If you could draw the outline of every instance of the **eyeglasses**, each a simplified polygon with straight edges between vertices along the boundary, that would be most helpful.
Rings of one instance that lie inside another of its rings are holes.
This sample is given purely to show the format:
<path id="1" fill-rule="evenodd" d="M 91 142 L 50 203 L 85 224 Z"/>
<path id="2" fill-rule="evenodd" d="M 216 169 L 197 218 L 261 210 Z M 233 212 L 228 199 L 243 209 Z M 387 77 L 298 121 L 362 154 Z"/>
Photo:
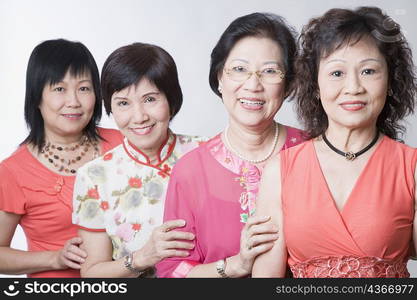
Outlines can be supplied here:
<path id="1" fill-rule="evenodd" d="M 239 66 L 239 67 L 228 68 L 224 68 L 224 72 L 228 75 L 231 80 L 238 82 L 243 82 L 248 80 L 254 73 L 262 83 L 269 84 L 276 84 L 280 83 L 284 79 L 285 75 L 281 70 L 274 68 L 266 68 L 262 70 L 254 71 L 250 71 L 243 67 Z"/>

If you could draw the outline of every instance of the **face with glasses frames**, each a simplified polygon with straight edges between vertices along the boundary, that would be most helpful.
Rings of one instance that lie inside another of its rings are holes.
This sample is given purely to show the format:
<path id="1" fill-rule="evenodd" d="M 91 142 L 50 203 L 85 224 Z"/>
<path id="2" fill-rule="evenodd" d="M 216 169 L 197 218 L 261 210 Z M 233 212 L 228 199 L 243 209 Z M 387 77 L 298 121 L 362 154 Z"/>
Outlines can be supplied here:
<path id="1" fill-rule="evenodd" d="M 245 66 L 237 66 L 230 69 L 224 68 L 224 71 L 229 77 L 231 79 L 238 82 L 243 82 L 249 79 L 252 75 L 256 75 L 261 83 L 266 84 L 276 84 L 281 83 L 285 76 L 283 72 L 277 68 L 271 67 L 267 67 L 264 69 L 257 71 L 252 71 L 248 70 Z"/>
<path id="2" fill-rule="evenodd" d="M 285 81 L 285 73 L 283 64 L 282 51 L 279 45 L 274 41 L 268 38 L 260 37 L 245 37 L 237 42 L 230 52 L 225 62 L 224 68 L 219 76 L 219 85 L 221 92 L 223 101 L 231 119 L 231 123 L 237 123 L 243 126 L 253 127 L 265 125 L 270 123 L 281 106 L 284 97 Z"/>

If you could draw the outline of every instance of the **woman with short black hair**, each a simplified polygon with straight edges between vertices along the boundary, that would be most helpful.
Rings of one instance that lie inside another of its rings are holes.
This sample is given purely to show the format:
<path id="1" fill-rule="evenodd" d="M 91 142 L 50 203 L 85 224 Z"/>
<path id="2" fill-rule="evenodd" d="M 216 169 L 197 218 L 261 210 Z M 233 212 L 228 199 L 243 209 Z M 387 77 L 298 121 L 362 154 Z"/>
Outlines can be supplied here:
<path id="1" fill-rule="evenodd" d="M 79 277 L 80 264 L 84 261 L 86 253 L 78 248 L 83 239 L 77 236 L 77 227 L 71 224 L 71 201 L 75 174 L 80 166 L 107 151 L 121 142 L 122 138 L 117 130 L 98 128 L 97 125 L 101 117 L 101 96 L 98 70 L 94 59 L 89 50 L 81 43 L 60 39 L 45 41 L 34 48 L 29 60 L 26 80 L 25 117 L 30 133 L 17 150 L 0 164 L 0 272 L 8 274 L 28 274 L 32 277 Z M 28 243 L 28 251 L 21 251 L 10 248 L 11 241 L 18 223 L 23 227 Z"/>
<path id="2" fill-rule="evenodd" d="M 175 62 L 165 50 L 155 45 L 140 43 L 136 43 L 116 49 L 107 59 L 103 66 L 101 83 L 105 107 L 108 114 L 112 114 L 117 125 L 125 138 L 123 144 L 107 153 L 102 157 L 92 161 L 79 170 L 74 190 L 73 203 L 73 221 L 79 228 L 79 233 L 83 240 L 82 248 L 89 254 L 80 272 L 83 277 L 153 277 L 155 264 L 165 257 L 178 256 L 187 256 L 189 249 L 193 248 L 194 237 L 191 233 L 179 232 L 174 229 L 184 226 L 184 220 L 178 220 L 162 223 L 163 212 L 166 190 L 172 169 L 178 158 L 188 151 L 198 146 L 203 139 L 184 135 L 174 134 L 169 128 L 170 122 L 180 109 L 183 100 Z"/>

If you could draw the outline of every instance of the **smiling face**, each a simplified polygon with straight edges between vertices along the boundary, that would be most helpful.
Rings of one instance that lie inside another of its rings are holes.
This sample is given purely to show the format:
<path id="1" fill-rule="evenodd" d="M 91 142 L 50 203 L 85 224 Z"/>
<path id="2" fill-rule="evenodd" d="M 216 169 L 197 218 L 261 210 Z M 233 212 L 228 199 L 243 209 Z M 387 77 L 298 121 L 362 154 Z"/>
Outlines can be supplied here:
<path id="1" fill-rule="evenodd" d="M 262 83 L 256 74 L 252 74 L 250 78 L 242 81 L 238 81 L 234 80 L 227 74 L 228 70 L 238 70 L 259 71 L 259 74 L 277 71 L 285 72 L 284 67 L 281 49 L 276 42 L 268 38 L 252 37 L 245 37 L 238 41 L 232 49 L 225 62 L 224 70 L 219 75 L 219 87 L 221 87 L 222 98 L 229 115 L 232 124 L 237 124 L 240 126 L 255 128 L 261 126 L 268 126 L 281 106 L 284 98 L 285 79 L 278 83 Z"/>
<path id="2" fill-rule="evenodd" d="M 55 141 L 67 138 L 76 140 L 82 135 L 82 131 L 86 127 L 90 120 L 94 111 L 95 97 L 91 76 L 89 73 L 74 77 L 68 71 L 64 78 L 59 82 L 52 85 L 46 84 L 43 90 L 41 102 L 39 107 L 44 123 L 45 134 L 46 138 Z"/>
<path id="3" fill-rule="evenodd" d="M 386 60 L 380 52 L 373 41 L 369 38 L 363 38 L 354 44 L 345 46 L 335 51 L 326 58 L 322 59 L 319 65 L 318 80 L 321 102 L 329 120 L 329 126 L 340 126 L 352 129 L 359 128 L 365 128 L 371 126 L 375 126 L 377 119 L 385 104 L 388 86 L 388 72 Z"/>
<path id="4" fill-rule="evenodd" d="M 112 113 L 116 123 L 123 135 L 134 145 L 150 157 L 156 155 L 159 148 L 167 137 L 170 117 L 169 104 L 165 94 L 159 91 L 158 88 L 147 79 L 143 78 L 137 85 L 131 85 L 120 91 L 116 92 L 112 95 L 111 104 Z"/>

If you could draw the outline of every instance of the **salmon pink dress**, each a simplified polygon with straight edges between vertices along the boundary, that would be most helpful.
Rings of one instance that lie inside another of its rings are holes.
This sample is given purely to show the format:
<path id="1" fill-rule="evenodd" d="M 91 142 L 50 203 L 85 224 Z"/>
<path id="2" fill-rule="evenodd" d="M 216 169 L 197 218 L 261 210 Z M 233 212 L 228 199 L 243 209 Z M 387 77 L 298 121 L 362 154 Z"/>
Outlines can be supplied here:
<path id="1" fill-rule="evenodd" d="M 169 183 L 165 207 L 164 221 L 178 219 L 186 219 L 186 225 L 182 230 L 193 233 L 195 237 L 195 246 L 188 257 L 184 258 L 175 257 L 166 259 L 157 264 L 157 277 L 186 277 L 188 273 L 195 265 L 210 263 L 237 254 L 240 248 L 240 233 L 249 215 L 253 212 L 257 195 L 261 172 L 255 165 L 241 159 L 228 150 L 223 143 L 219 134 L 203 145 L 181 158 L 173 169 Z M 303 142 L 301 131 L 287 126 L 287 135 L 283 150 Z"/>
<path id="2" fill-rule="evenodd" d="M 11 213 L 21 215 L 20 224 L 25 234 L 29 251 L 55 251 L 62 248 L 67 240 L 77 236 L 77 227 L 71 223 L 72 205 L 72 196 L 75 176 L 64 176 L 53 172 L 37 160 L 29 151 L 26 145 L 22 145 L 8 158 L 0 163 L 0 210 Z M 99 133 L 105 140 L 100 143 L 101 153 L 105 153 L 122 142 L 123 138 L 118 130 L 99 128 Z M 31 273 L 27 277 L 80 277 L 79 270 L 71 269 Z"/>
<path id="3" fill-rule="evenodd" d="M 281 152 L 282 199 L 284 218 L 284 229 L 289 257 L 288 262 L 294 277 L 333 277 L 337 278 L 348 277 L 362 278 L 377 277 L 409 277 L 406 265 L 409 255 L 413 227 L 415 182 L 414 175 L 417 158 L 417 150 L 384 136 L 372 154 L 357 181 L 343 209 L 339 212 L 326 183 L 312 141 Z"/>

